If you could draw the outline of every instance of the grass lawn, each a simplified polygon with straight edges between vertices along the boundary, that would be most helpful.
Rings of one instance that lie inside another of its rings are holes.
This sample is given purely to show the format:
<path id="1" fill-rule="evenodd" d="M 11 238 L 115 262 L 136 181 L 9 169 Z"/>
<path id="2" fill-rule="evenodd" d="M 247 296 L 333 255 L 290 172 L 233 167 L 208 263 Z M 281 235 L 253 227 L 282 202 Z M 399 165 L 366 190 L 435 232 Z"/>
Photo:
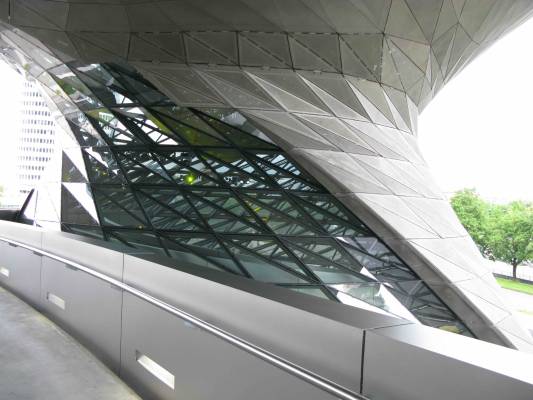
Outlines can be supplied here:
<path id="1" fill-rule="evenodd" d="M 510 279 L 502 278 L 499 277 L 495 279 L 497 280 L 497 281 L 503 288 L 512 290 L 525 293 L 528 294 L 533 295 L 533 285 L 524 283 Z"/>

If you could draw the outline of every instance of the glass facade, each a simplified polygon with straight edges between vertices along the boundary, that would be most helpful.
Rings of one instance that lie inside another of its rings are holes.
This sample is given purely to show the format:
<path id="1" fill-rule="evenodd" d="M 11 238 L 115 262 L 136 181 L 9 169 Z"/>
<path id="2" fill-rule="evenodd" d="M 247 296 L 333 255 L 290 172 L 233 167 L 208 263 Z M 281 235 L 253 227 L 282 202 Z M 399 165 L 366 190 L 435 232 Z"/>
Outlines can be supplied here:
<path id="1" fill-rule="evenodd" d="M 177 106 L 129 67 L 113 64 L 69 64 L 48 70 L 56 83 L 79 109 L 62 110 L 80 148 L 75 150 L 82 155 L 78 161 L 65 148 L 62 177 L 61 221 L 63 230 L 96 237 L 177 260 L 180 264 L 223 271 L 335 301 L 393 314 L 446 330 L 469 335 L 467 328 L 415 273 L 354 215 L 272 141 L 267 130 L 253 125 L 243 114 L 228 108 L 194 108 Z"/>

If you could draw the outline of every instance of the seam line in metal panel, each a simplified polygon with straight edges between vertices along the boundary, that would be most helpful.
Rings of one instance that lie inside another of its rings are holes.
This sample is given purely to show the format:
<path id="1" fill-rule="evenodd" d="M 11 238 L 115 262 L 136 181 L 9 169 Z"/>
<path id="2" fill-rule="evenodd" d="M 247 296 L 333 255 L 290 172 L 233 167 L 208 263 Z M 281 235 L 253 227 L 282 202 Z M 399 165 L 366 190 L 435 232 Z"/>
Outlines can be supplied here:
<path id="1" fill-rule="evenodd" d="M 139 298 L 148 302 L 176 316 L 229 343 L 309 383 L 316 387 L 337 397 L 343 400 L 368 400 L 368 398 L 353 392 L 322 377 L 302 367 L 242 339 L 183 310 L 162 301 L 150 295 L 123 282 L 75 262 L 23 243 L 10 239 L 0 237 L 0 240 L 12 245 L 18 246 L 40 254 L 75 268 L 104 281 L 108 282 Z"/>
<path id="2" fill-rule="evenodd" d="M 362 344 L 361 358 L 360 373 L 360 393 L 363 394 L 363 389 L 364 369 L 365 352 L 366 342 L 366 335 L 367 331 L 363 329 Z"/>

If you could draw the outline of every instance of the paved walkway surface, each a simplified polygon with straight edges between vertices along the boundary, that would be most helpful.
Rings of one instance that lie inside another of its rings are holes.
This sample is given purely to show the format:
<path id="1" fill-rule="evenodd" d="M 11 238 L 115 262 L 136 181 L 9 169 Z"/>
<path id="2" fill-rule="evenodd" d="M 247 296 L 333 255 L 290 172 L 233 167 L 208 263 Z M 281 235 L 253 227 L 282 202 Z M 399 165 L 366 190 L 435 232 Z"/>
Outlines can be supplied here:
<path id="1" fill-rule="evenodd" d="M 500 261 L 496 261 L 486 260 L 488 268 L 494 273 L 510 277 L 512 277 L 512 266 L 509 264 Z M 520 265 L 517 270 L 517 277 L 523 279 L 533 281 L 533 266 L 529 265 Z"/>
<path id="2" fill-rule="evenodd" d="M 115 375 L 90 353 L 67 334 L 42 315 L 9 292 L 0 287 L 0 400 L 139 400 L 138 396 Z"/>
<path id="3" fill-rule="evenodd" d="M 518 316 L 521 320 L 524 326 L 529 329 L 529 330 L 533 337 L 533 295 L 531 295 L 515 291 L 501 288 L 504 295 L 504 298 L 511 307 L 516 311 Z"/>

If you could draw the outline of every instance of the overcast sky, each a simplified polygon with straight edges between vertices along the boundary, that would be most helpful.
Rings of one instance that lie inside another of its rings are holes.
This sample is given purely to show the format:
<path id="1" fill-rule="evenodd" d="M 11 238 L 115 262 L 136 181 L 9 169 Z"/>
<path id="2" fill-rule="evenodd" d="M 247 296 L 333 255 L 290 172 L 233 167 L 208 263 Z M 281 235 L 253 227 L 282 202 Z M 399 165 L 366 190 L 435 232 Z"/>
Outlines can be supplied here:
<path id="1" fill-rule="evenodd" d="M 421 149 L 437 181 L 445 192 L 451 192 L 466 187 L 474 187 L 486 199 L 502 202 L 518 199 L 533 201 L 533 20 L 530 20 L 503 38 L 478 57 L 442 89 L 419 117 L 419 138 Z"/>
<path id="2" fill-rule="evenodd" d="M 533 19 L 515 30 L 495 44 L 468 66 L 441 91 L 420 116 L 419 125 L 420 145 L 437 181 L 446 194 L 467 187 L 474 187 L 486 199 L 502 202 L 518 199 L 533 200 Z M 20 92 L 22 78 L 0 61 L 0 119 L 2 123 L 0 151 L 0 184 L 5 184 L 14 178 L 14 148 L 16 144 L 12 139 L 20 120 Z"/>
<path id="3" fill-rule="evenodd" d="M 14 164 L 15 160 L 15 151 L 16 147 L 15 134 L 18 130 L 21 119 L 20 115 L 21 99 L 23 83 L 22 77 L 5 63 L 0 60 L 0 119 L 1 123 L 0 136 L 0 185 L 7 187 L 14 178 L 15 172 Z"/>

